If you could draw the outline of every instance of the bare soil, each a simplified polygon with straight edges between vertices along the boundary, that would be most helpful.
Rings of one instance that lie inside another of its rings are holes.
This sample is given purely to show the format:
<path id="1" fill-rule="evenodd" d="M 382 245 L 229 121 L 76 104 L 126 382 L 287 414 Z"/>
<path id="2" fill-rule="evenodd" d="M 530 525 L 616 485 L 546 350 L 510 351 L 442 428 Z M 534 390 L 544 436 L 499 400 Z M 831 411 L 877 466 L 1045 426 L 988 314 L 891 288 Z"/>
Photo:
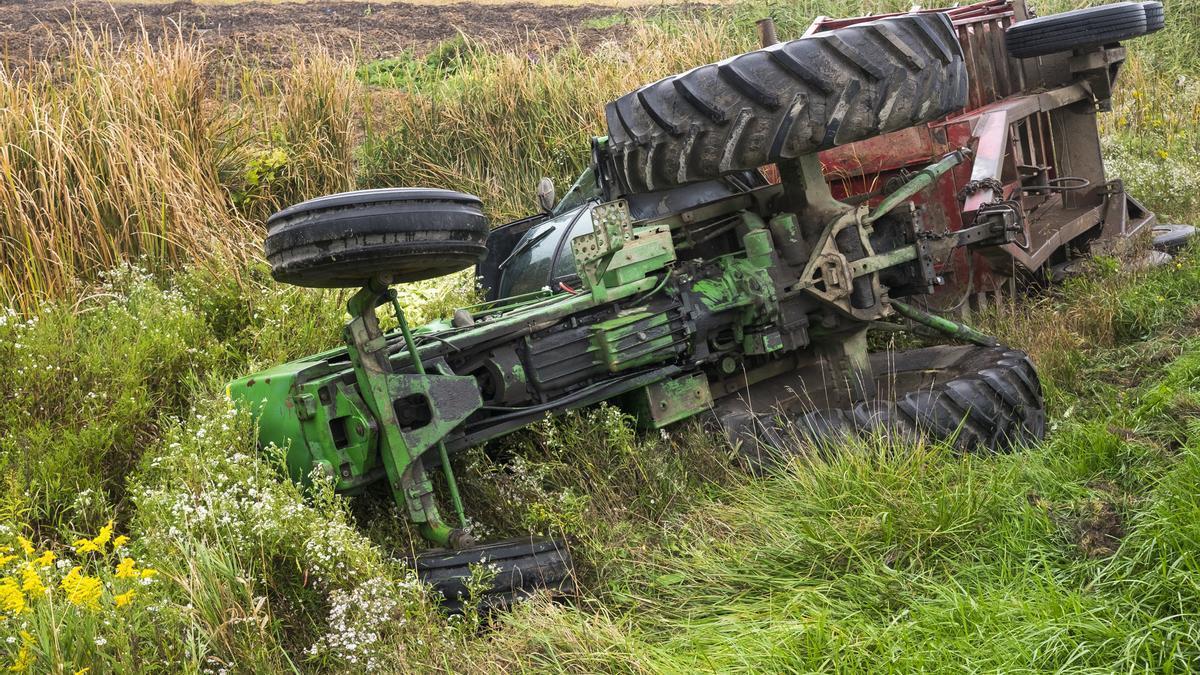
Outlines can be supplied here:
<path id="1" fill-rule="evenodd" d="M 474 4 L 388 4 L 336 1 L 313 1 L 302 3 L 272 3 L 252 2 L 218 5 L 178 2 L 162 4 L 114 3 L 92 0 L 0 0 L 0 48 L 9 64 L 21 64 L 53 58 L 62 49 L 62 37 L 78 27 L 108 33 L 122 41 L 140 37 L 143 26 L 152 39 L 179 35 L 198 40 L 222 55 L 239 55 L 255 65 L 285 67 L 296 49 L 319 41 L 338 54 L 352 54 L 363 61 L 392 56 L 407 50 L 420 54 L 460 32 L 491 45 L 508 48 L 534 42 L 557 47 L 573 36 L 586 47 L 608 38 L 621 28 L 601 30 L 583 27 L 584 21 L 624 11 L 617 7 L 600 5 Z"/>

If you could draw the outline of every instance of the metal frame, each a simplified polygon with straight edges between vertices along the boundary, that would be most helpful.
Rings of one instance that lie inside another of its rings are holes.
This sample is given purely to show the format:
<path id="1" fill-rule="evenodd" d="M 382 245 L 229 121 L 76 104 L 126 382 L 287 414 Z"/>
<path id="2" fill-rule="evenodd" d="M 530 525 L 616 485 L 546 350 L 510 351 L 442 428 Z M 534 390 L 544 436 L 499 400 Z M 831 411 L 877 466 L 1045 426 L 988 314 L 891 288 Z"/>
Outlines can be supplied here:
<path id="1" fill-rule="evenodd" d="M 1009 200 L 1020 207 L 1021 237 L 997 251 L 961 251 L 937 271 L 948 282 L 931 297 L 931 309 L 978 309 L 999 295 L 1014 293 L 1019 277 L 1044 273 L 1044 268 L 1098 241 L 1132 237 L 1156 223 L 1155 215 L 1125 193 L 1120 181 L 1109 181 L 1105 175 L 1095 114 L 1110 109 L 1111 89 L 1125 55 L 1124 48 L 1106 48 L 1019 60 L 1007 55 L 1003 31 L 1013 23 L 1029 17 L 1024 0 L 987 0 L 942 11 L 950 16 L 965 54 L 969 85 L 968 104 L 962 113 L 931 123 L 821 152 L 820 159 L 835 195 L 840 199 L 878 201 L 889 187 L 912 171 L 962 146 L 974 149 L 974 157 L 940 178 L 912 201 L 925 210 L 924 227 L 936 232 L 959 230 L 973 223 L 983 207 L 997 200 Z M 877 15 L 845 19 L 817 17 L 806 31 L 805 37 L 881 17 Z M 1066 177 L 1081 177 L 1089 182 L 1085 191 L 1030 191 L 1029 185 L 1045 185 Z"/>

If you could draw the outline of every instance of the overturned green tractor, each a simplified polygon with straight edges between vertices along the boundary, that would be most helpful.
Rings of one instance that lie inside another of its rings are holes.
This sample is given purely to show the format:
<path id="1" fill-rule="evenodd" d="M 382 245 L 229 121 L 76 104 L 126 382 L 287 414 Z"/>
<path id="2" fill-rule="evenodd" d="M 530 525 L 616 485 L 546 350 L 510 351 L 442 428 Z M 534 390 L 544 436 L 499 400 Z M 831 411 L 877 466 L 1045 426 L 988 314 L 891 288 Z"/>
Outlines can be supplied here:
<path id="1" fill-rule="evenodd" d="M 967 106 L 969 79 L 955 24 L 946 12 L 924 12 L 865 20 L 739 56 L 646 86 L 608 106 L 609 137 L 594 140 L 592 165 L 558 205 L 543 191 L 546 213 L 491 231 L 477 198 L 443 189 L 381 189 L 340 194 L 301 203 L 272 216 L 265 249 L 276 280 L 303 286 L 359 288 L 349 302 L 344 346 L 236 380 L 229 393 L 257 415 L 261 444 L 284 447 L 292 479 L 303 483 L 319 475 L 350 495 L 378 482 L 389 485 L 397 505 L 436 548 L 415 557 L 416 568 L 455 605 L 462 602 L 471 565 L 484 561 L 500 569 L 490 595 L 472 602 L 502 603 L 541 588 L 569 592 L 573 583 L 570 556 L 562 540 L 530 538 L 480 544 L 470 534 L 449 457 L 552 415 L 605 401 L 620 405 L 650 430 L 700 416 L 723 429 L 747 466 L 758 471 L 797 448 L 863 432 L 935 439 L 965 451 L 1005 451 L 1043 437 L 1044 415 L 1040 383 L 1028 357 L 960 324 L 922 310 L 955 255 L 993 255 L 1028 234 L 1021 202 L 1013 197 L 985 204 L 953 230 L 913 201 L 973 160 L 973 148 L 959 147 L 871 193 L 835 200 L 817 152 L 947 118 Z M 475 264 L 490 299 L 432 324 L 410 328 L 390 286 L 460 271 Z M 868 330 L 898 330 L 915 322 L 966 344 L 870 354 Z M 450 506 L 439 504 L 429 471 L 440 465 Z M 383 332 L 376 310 L 386 305 L 400 319 L 397 331 Z M 773 162 L 780 180 L 771 182 L 759 168 Z"/>

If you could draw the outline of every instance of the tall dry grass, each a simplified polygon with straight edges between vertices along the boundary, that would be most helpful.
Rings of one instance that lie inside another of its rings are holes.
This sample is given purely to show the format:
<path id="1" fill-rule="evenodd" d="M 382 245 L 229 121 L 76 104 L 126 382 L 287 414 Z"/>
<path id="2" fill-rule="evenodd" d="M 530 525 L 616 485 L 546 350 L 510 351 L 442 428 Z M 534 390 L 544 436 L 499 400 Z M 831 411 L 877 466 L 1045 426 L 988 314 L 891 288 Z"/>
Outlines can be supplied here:
<path id="1" fill-rule="evenodd" d="M 535 47 L 499 54 L 471 50 L 452 75 L 429 80 L 418 90 L 371 90 L 369 114 L 358 112 L 367 90 L 354 80 L 352 67 L 317 48 L 296 57 L 296 67 L 280 74 L 246 69 L 237 81 L 214 80 L 216 56 L 181 37 L 155 44 L 147 36 L 120 44 L 107 36 L 80 32 L 68 38 L 63 60 L 18 73 L 0 68 L 0 291 L 7 303 L 29 310 L 45 299 L 73 296 L 77 283 L 134 258 L 153 271 L 192 261 L 238 269 L 258 254 L 263 220 L 276 208 L 313 196 L 363 186 L 416 185 L 448 187 L 478 194 L 496 219 L 521 215 L 533 207 L 531 185 L 548 173 L 566 186 L 587 162 L 589 136 L 602 132 L 603 104 L 644 81 L 698 64 L 740 47 L 730 40 L 730 27 L 710 19 L 704 30 L 682 29 L 673 22 L 640 24 L 625 39 L 586 52 L 576 45 L 557 52 Z"/>
<path id="2" fill-rule="evenodd" d="M 317 49 L 292 71 L 276 76 L 258 74 L 221 89 L 206 76 L 214 56 L 180 37 L 156 45 L 147 37 L 122 47 L 104 35 L 79 32 L 69 38 L 64 60 L 40 64 L 27 71 L 0 70 L 0 290 L 8 304 L 28 309 L 45 299 L 68 296 L 75 283 L 133 258 L 156 270 L 188 260 L 219 264 L 242 261 L 257 254 L 261 230 L 257 221 L 272 208 L 296 197 L 351 187 L 351 129 L 357 91 L 346 66 Z"/>
<path id="3" fill-rule="evenodd" d="M 443 77 L 434 76 L 400 89 L 375 89 L 372 94 L 373 115 L 362 153 L 363 183 L 373 186 L 412 184 L 456 188 L 479 196 L 492 217 L 500 220 L 524 216 L 536 209 L 533 189 L 541 176 L 550 176 L 563 191 L 588 163 L 590 137 L 604 134 L 604 104 L 643 84 L 744 49 L 728 20 L 714 14 L 702 20 L 656 21 L 631 25 L 621 40 L 608 42 L 586 51 L 575 44 L 555 51 L 536 46 L 500 54 L 468 49 Z"/>
<path id="4" fill-rule="evenodd" d="M 0 282 L 22 302 L 27 296 L 59 293 L 77 272 L 111 267 L 131 255 L 174 261 L 182 248 L 194 244 L 226 253 L 249 234 L 249 223 L 230 216 L 214 168 L 224 164 L 218 134 L 213 133 L 219 117 L 204 104 L 203 55 L 195 46 L 178 43 L 155 55 L 145 43 L 119 56 L 107 50 L 99 38 L 79 35 L 62 67 L 43 65 L 21 76 L 0 72 L 0 227 L 5 242 Z"/>

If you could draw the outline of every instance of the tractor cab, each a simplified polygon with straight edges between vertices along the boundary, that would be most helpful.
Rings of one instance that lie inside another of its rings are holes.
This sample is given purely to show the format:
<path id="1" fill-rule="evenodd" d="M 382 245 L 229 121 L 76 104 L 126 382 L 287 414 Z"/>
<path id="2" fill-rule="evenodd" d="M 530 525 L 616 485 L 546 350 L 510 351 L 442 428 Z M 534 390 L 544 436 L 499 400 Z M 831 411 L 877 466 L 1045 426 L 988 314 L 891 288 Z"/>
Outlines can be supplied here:
<path id="1" fill-rule="evenodd" d="M 593 231 L 592 208 L 604 201 L 603 192 L 592 167 L 588 167 L 560 201 L 545 213 L 511 222 L 493 230 L 488 237 L 486 257 L 477 265 L 477 273 L 487 301 L 513 297 L 546 289 L 555 292 L 570 292 L 580 286 L 570 241 Z M 645 221 L 684 211 L 734 195 L 767 185 L 767 180 L 759 171 L 745 171 L 719 178 L 655 192 L 630 195 L 626 197 L 631 217 L 636 221 Z"/>

